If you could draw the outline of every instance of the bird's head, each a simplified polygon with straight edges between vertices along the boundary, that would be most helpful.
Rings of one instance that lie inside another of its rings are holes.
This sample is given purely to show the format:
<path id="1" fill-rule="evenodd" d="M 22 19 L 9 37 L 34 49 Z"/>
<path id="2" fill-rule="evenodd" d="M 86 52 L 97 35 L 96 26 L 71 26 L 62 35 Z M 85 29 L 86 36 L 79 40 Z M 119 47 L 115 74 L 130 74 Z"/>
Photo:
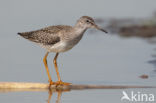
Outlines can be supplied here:
<path id="1" fill-rule="evenodd" d="M 78 20 L 77 24 L 81 27 L 88 29 L 89 28 L 94 28 L 104 32 L 107 33 L 107 31 L 101 28 L 97 25 L 96 24 L 94 20 L 95 19 L 90 18 L 92 17 L 87 16 L 83 16 Z"/>

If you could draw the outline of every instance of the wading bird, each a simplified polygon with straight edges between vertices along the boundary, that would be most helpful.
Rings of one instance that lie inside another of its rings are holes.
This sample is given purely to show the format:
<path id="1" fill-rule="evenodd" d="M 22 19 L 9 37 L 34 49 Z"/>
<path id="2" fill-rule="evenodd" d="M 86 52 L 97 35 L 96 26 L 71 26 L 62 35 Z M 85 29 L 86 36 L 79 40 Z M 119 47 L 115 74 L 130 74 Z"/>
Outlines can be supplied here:
<path id="1" fill-rule="evenodd" d="M 51 26 L 38 30 L 27 32 L 18 33 L 18 34 L 26 39 L 27 39 L 38 44 L 42 47 L 46 49 L 47 51 L 45 55 L 43 60 L 46 70 L 49 80 L 49 85 L 54 85 L 52 84 L 59 85 L 70 85 L 71 83 L 62 82 L 59 73 L 57 63 L 57 58 L 59 54 L 59 53 L 68 51 L 69 50 L 73 48 L 81 39 L 85 31 L 89 28 L 95 28 L 104 32 L 107 33 L 107 31 L 106 31 L 95 24 L 94 20 L 91 17 L 87 16 L 83 16 L 76 22 L 75 26 L 72 27 L 72 26 L 63 25 Z M 47 63 L 47 57 L 50 52 L 52 52 L 56 53 L 56 54 L 53 61 L 55 68 L 57 74 L 58 80 L 57 82 L 53 82 L 50 75 Z"/>

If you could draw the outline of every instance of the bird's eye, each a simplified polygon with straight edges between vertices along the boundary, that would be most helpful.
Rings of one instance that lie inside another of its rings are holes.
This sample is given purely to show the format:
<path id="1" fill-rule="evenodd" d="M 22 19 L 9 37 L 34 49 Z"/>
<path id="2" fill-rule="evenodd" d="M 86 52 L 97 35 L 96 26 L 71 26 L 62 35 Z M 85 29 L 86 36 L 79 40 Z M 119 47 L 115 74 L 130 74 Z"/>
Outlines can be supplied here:
<path id="1" fill-rule="evenodd" d="M 85 21 L 88 23 L 91 21 L 87 20 Z"/>

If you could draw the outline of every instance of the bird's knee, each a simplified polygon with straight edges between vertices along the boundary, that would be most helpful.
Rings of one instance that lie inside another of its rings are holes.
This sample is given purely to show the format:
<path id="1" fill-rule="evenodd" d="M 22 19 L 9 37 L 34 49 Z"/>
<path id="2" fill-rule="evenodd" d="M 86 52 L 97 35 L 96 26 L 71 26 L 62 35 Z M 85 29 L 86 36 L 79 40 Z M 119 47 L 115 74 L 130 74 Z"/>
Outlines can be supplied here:
<path id="1" fill-rule="evenodd" d="M 57 63 L 55 59 L 54 58 L 53 62 L 55 65 Z"/>

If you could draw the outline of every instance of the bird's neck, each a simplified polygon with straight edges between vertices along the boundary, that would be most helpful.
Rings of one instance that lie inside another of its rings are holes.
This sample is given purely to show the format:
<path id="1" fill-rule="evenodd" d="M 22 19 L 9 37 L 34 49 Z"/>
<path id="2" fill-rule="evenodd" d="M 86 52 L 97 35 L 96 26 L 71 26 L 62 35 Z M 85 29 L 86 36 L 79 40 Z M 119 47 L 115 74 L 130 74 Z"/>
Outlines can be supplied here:
<path id="1" fill-rule="evenodd" d="M 88 29 L 83 25 L 82 25 L 79 23 L 77 23 L 73 28 L 76 34 L 80 35 L 84 35 L 82 34 Z"/>

